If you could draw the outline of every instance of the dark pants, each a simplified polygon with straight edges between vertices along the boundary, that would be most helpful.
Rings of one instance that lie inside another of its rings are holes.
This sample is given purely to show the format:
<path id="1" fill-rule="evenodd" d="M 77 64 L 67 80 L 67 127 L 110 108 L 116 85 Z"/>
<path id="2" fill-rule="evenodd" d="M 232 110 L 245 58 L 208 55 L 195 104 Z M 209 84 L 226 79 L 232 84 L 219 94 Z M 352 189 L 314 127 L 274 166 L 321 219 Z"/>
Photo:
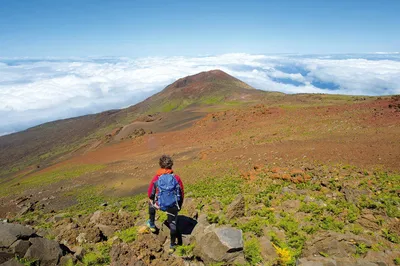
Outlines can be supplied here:
<path id="1" fill-rule="evenodd" d="M 179 231 L 177 227 L 178 219 L 178 214 L 179 210 L 178 207 L 174 206 L 175 207 L 169 208 L 166 211 L 168 219 L 167 220 L 168 226 L 170 230 L 171 244 L 172 245 L 176 244 L 176 241 L 178 237 L 178 244 L 181 244 L 179 238 Z M 149 216 L 150 222 L 154 224 L 155 220 L 156 208 L 154 208 L 150 203 L 149 205 Z"/>

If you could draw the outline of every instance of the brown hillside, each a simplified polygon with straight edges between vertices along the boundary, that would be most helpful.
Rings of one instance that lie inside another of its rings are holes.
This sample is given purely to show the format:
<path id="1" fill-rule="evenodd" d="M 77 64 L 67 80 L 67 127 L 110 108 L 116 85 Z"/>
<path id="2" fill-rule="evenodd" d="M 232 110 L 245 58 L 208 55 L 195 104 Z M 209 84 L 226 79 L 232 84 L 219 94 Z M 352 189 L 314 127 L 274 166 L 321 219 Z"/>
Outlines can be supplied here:
<path id="1" fill-rule="evenodd" d="M 173 83 L 160 92 L 152 96 L 138 105 L 144 110 L 148 112 L 157 111 L 163 111 L 180 110 L 192 105 L 208 105 L 233 102 L 237 103 L 257 100 L 268 95 L 265 91 L 258 90 L 239 80 L 220 70 L 210 70 L 212 71 L 202 72 L 198 74 L 182 78 Z"/>
<path id="2" fill-rule="evenodd" d="M 84 152 L 88 149 L 96 148 L 110 141 L 119 141 L 131 136 L 135 131 L 143 129 L 147 132 L 155 132 L 174 130 L 184 127 L 190 126 L 193 121 L 204 116 L 201 112 L 186 112 L 179 115 L 169 113 L 174 110 L 182 110 L 191 105 L 214 105 L 223 104 L 228 101 L 238 101 L 243 102 L 256 99 L 256 96 L 266 95 L 264 91 L 259 91 L 220 70 L 212 70 L 183 78 L 166 87 L 163 91 L 154 95 L 142 102 L 128 108 L 110 111 L 52 122 L 37 126 L 24 131 L 9 135 L 0 137 L 0 177 L 8 176 L 29 166 L 35 169 L 49 164 L 61 156 L 68 157 L 72 151 Z M 148 114 L 155 114 L 153 123 L 139 123 L 135 121 Z M 121 131 L 121 135 L 116 134 Z"/>

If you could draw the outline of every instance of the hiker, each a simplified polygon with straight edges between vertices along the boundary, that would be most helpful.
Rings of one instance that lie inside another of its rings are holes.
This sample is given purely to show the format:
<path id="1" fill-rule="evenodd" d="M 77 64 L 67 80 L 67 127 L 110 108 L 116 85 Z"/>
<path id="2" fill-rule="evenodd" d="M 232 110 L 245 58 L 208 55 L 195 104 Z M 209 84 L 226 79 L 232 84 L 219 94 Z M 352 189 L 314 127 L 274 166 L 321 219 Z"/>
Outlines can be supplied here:
<path id="1" fill-rule="evenodd" d="M 173 161 L 169 155 L 162 155 L 159 160 L 159 164 L 160 168 L 151 181 L 148 189 L 149 205 L 149 220 L 147 221 L 147 225 L 152 232 L 156 232 L 155 219 L 156 210 L 158 209 L 167 213 L 167 220 L 170 230 L 171 242 L 169 252 L 173 253 L 177 245 L 181 245 L 181 243 L 176 243 L 178 235 L 177 225 L 178 213 L 182 206 L 184 197 L 184 189 L 183 184 L 179 176 L 174 174 L 172 169 Z"/>

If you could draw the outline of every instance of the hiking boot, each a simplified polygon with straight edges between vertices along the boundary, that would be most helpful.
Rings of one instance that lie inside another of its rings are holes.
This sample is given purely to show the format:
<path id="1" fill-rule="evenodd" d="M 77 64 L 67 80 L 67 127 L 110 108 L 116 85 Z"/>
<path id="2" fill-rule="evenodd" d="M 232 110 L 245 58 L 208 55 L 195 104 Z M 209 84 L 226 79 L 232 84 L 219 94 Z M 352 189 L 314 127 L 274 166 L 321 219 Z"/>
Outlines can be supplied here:
<path id="1" fill-rule="evenodd" d="M 149 228 L 152 233 L 153 231 L 153 233 L 157 231 L 155 224 L 153 223 L 149 220 L 148 220 L 146 224 L 148 228 Z"/>
<path id="2" fill-rule="evenodd" d="M 169 254 L 175 253 L 174 252 L 176 249 L 177 245 L 175 244 L 171 245 L 170 246 L 169 250 Z"/>

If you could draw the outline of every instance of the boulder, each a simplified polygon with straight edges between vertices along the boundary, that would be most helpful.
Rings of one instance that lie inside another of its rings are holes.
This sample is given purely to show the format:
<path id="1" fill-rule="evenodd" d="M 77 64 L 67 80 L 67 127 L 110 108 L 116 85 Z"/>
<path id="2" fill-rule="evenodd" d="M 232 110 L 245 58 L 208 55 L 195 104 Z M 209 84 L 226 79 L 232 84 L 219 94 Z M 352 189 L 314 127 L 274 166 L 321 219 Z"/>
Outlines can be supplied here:
<path id="1" fill-rule="evenodd" d="M 78 246 L 73 249 L 74 253 L 74 257 L 79 260 L 82 260 L 86 252 L 84 248 L 79 246 Z"/>
<path id="2" fill-rule="evenodd" d="M 287 212 L 297 212 L 300 207 L 301 203 L 301 201 L 299 200 L 287 200 L 282 203 L 282 209 L 283 209 Z"/>
<path id="3" fill-rule="evenodd" d="M 205 266 L 205 264 L 203 262 L 199 261 L 184 261 L 184 266 Z"/>
<path id="4" fill-rule="evenodd" d="M 20 257 L 24 257 L 24 256 L 26 252 L 30 246 L 30 242 L 26 240 L 17 240 L 17 241 L 13 243 L 10 247 L 10 248 L 12 252 Z"/>
<path id="5" fill-rule="evenodd" d="M 153 234 L 143 234 L 138 236 L 137 240 L 130 244 L 118 242 L 114 243 L 110 252 L 111 262 L 111 266 L 120 266 L 124 265 L 128 266 L 157 265 L 183 265 L 183 260 L 176 256 L 171 256 L 164 250 L 163 245 L 158 239 L 157 235 Z"/>
<path id="6" fill-rule="evenodd" d="M 95 224 L 99 222 L 102 214 L 103 212 L 99 210 L 99 211 L 94 212 L 90 219 L 90 222 Z"/>
<path id="7" fill-rule="evenodd" d="M 23 266 L 25 265 L 17 261 L 13 258 L 13 259 L 7 261 L 1 264 L 0 265 L 1 266 Z"/>
<path id="8" fill-rule="evenodd" d="M 400 251 L 394 252 L 390 250 L 379 251 L 369 250 L 364 258 L 365 260 L 379 264 L 381 266 L 387 265 L 391 265 L 395 259 L 400 257 Z"/>
<path id="9" fill-rule="evenodd" d="M 194 251 L 194 255 L 201 258 L 205 263 L 224 262 L 233 262 L 239 257 L 243 255 L 243 244 L 242 231 L 228 226 L 218 227 L 211 225 L 206 227 L 203 232 L 194 230 L 196 242 Z"/>
<path id="10" fill-rule="evenodd" d="M 110 252 L 111 262 L 111 266 L 120 266 L 131 265 L 135 266 L 136 265 L 140 265 L 140 260 L 136 257 L 134 252 L 130 246 L 128 244 L 124 243 L 113 244 L 111 251 Z"/>
<path id="11" fill-rule="evenodd" d="M 1 266 L 3 262 L 4 263 L 15 257 L 15 255 L 9 251 L 2 251 L 0 248 L 0 264 Z"/>
<path id="12" fill-rule="evenodd" d="M 86 233 L 81 233 L 76 237 L 76 241 L 80 244 L 86 243 L 87 242 L 86 237 Z"/>
<path id="13" fill-rule="evenodd" d="M 298 259 L 296 265 L 299 266 L 385 266 L 386 264 L 377 263 L 368 261 L 364 259 L 347 258 L 335 257 L 331 257 L 327 258 L 320 256 L 316 256 L 318 257 L 312 257 L 302 258 Z"/>
<path id="14" fill-rule="evenodd" d="M 216 199 L 212 199 L 210 203 L 205 205 L 202 209 L 203 210 L 207 212 L 212 211 L 221 211 L 223 209 L 223 205 L 220 201 Z"/>
<path id="15" fill-rule="evenodd" d="M 34 204 L 33 204 L 29 202 L 23 206 L 22 207 L 20 211 L 18 212 L 17 216 L 19 217 L 24 215 L 25 214 L 34 210 Z"/>
<path id="16" fill-rule="evenodd" d="M 47 265 L 51 266 L 52 265 L 56 265 L 63 254 L 62 250 L 58 242 L 51 240 L 43 238 L 31 238 L 29 240 L 32 245 L 30 246 L 25 255 L 24 258 L 29 259 L 36 259 L 40 260 L 40 265 Z"/>
<path id="17" fill-rule="evenodd" d="M 205 213 L 203 213 L 199 215 L 197 221 L 198 224 L 202 224 L 202 225 L 206 226 L 210 225 L 208 221 L 207 216 Z"/>
<path id="18" fill-rule="evenodd" d="M 241 217 L 245 215 L 245 200 L 243 196 L 243 195 L 239 194 L 235 199 L 228 207 L 227 209 L 227 213 L 226 217 L 230 220 L 230 219 L 237 218 Z"/>
<path id="19" fill-rule="evenodd" d="M 114 234 L 116 230 L 112 227 L 107 225 L 99 224 L 97 224 L 96 227 L 99 228 L 103 235 L 107 237 L 107 238 L 111 238 Z"/>
<path id="20" fill-rule="evenodd" d="M 59 213 L 61 214 L 57 214 L 49 219 L 49 222 L 56 223 L 64 219 L 66 215 L 65 213 Z"/>
<path id="21" fill-rule="evenodd" d="M 118 214 L 117 214 L 119 219 L 127 218 L 131 218 L 131 215 L 127 212 L 122 209 L 121 208 L 118 212 Z"/>
<path id="22" fill-rule="evenodd" d="M 85 240 L 90 243 L 97 243 L 107 239 L 106 238 L 103 234 L 101 230 L 97 227 L 89 227 L 85 228 Z"/>
<path id="23" fill-rule="evenodd" d="M 343 188 L 342 188 L 341 192 L 343 193 L 346 200 L 347 201 L 350 203 L 357 204 L 361 195 L 368 195 L 369 193 L 369 191 L 365 189 L 357 189 L 347 186 Z"/>
<path id="24" fill-rule="evenodd" d="M 347 258 L 351 256 L 356 253 L 356 243 L 362 243 L 371 248 L 372 242 L 360 236 L 348 233 L 349 234 L 342 234 L 334 232 L 321 232 L 310 239 L 306 241 L 302 253 L 303 257 L 308 257 L 317 256 L 322 253 L 322 254 L 326 254 L 330 257 L 334 257 Z"/>
<path id="25" fill-rule="evenodd" d="M 198 203 L 195 199 L 191 198 L 185 198 L 184 204 L 183 207 L 185 211 L 187 211 L 188 216 L 192 218 L 196 217 L 198 213 L 197 209 L 197 205 Z"/>
<path id="26" fill-rule="evenodd" d="M 33 235 L 34 235 L 35 231 L 32 229 L 28 227 L 21 225 L 17 224 L 5 223 L 0 223 L 0 248 L 7 248 L 11 246 L 16 240 L 21 239 L 27 239 Z"/>
<path id="27" fill-rule="evenodd" d="M 268 265 L 274 265 L 278 259 L 278 253 L 277 255 L 276 250 L 273 246 L 271 241 L 266 237 L 261 237 L 260 240 L 261 251 L 261 255 L 263 259 L 263 262 Z"/>
<path id="28" fill-rule="evenodd" d="M 379 230 L 380 228 L 379 224 L 378 226 L 378 221 L 370 210 L 363 210 L 363 212 L 361 216 L 357 221 L 361 226 L 370 230 L 375 231 Z"/>

